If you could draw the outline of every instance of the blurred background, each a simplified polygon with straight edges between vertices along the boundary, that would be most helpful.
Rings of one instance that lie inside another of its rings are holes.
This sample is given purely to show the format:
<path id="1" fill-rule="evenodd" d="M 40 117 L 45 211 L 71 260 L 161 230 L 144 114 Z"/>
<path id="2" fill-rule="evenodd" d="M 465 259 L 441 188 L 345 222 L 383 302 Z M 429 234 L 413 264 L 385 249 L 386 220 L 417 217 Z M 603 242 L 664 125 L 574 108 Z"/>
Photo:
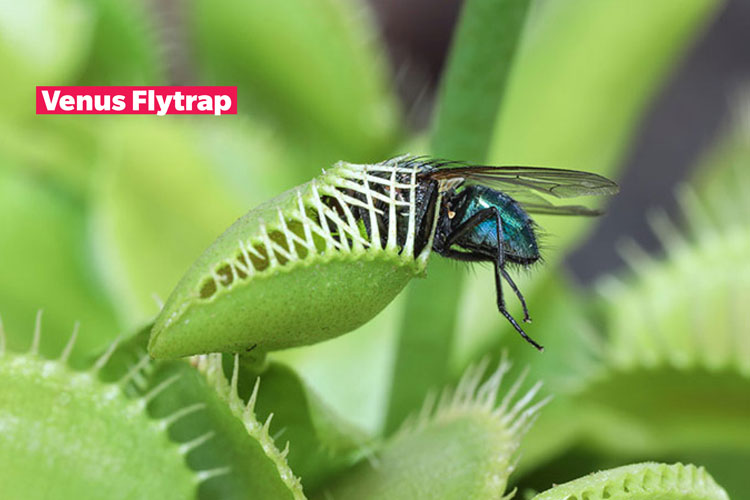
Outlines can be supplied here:
<path id="1" fill-rule="evenodd" d="M 658 251 L 658 243 L 646 220 L 647 211 L 657 206 L 676 216 L 674 188 L 689 175 L 697 160 L 732 122 L 736 113 L 736 101 L 750 82 L 750 3 L 742 0 L 729 0 L 719 12 L 716 19 L 698 36 L 681 61 L 667 77 L 645 111 L 632 142 L 623 158 L 623 172 L 620 178 L 622 192 L 613 200 L 607 215 L 602 219 L 586 242 L 570 254 L 568 263 L 578 279 L 590 284 L 597 276 L 623 265 L 615 250 L 615 242 L 632 237 L 650 251 Z M 398 92 L 413 127 L 424 127 L 428 125 L 436 90 L 462 1 L 442 2 L 438 9 L 429 0 L 369 0 L 377 16 L 378 25 L 386 43 Z"/>
<path id="2" fill-rule="evenodd" d="M 332 341 L 273 354 L 274 359 L 291 367 L 339 416 L 373 436 L 389 437 L 432 389 L 454 383 L 469 364 L 483 357 L 497 358 L 502 350 L 556 396 L 526 439 L 516 481 L 522 491 L 544 488 L 598 469 L 643 460 L 690 461 L 705 465 L 735 498 L 748 498 L 745 472 L 750 466 L 750 328 L 745 308 L 750 296 L 750 170 L 750 3 L 744 0 L 683 0 L 607 2 L 596 0 L 534 0 L 516 25 L 518 37 L 460 23 L 462 2 L 417 0 L 288 0 L 283 2 L 184 0 L 129 2 L 114 0 L 0 0 L 0 275 L 0 311 L 11 351 L 28 350 L 38 309 L 43 309 L 41 353 L 56 357 L 78 321 L 81 334 L 71 363 L 83 365 L 118 336 L 128 336 L 149 324 L 185 270 L 226 227 L 252 207 L 311 178 L 335 161 L 376 162 L 408 151 L 499 164 L 547 165 L 596 172 L 618 180 L 622 189 L 599 219 L 539 217 L 547 263 L 518 275 L 535 321 L 528 332 L 548 348 L 543 356 L 521 342 L 496 312 L 492 274 L 432 258 L 426 280 L 415 280 L 384 312 L 359 330 Z M 237 85 L 238 116 L 157 117 L 153 116 L 35 116 L 34 85 L 170 85 Z M 500 37 L 504 52 L 485 54 L 482 47 Z"/>

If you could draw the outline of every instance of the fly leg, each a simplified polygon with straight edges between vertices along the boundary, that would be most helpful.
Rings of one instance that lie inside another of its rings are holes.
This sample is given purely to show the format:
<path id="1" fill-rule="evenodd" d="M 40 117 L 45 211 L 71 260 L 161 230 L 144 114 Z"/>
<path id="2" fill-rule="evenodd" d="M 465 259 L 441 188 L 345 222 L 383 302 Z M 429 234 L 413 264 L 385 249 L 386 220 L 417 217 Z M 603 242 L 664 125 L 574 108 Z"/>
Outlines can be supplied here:
<path id="1" fill-rule="evenodd" d="M 510 276 L 504 268 L 501 268 L 500 271 L 503 277 L 509 284 L 519 300 L 522 306 L 524 314 L 524 322 L 531 323 L 531 321 L 526 303 L 524 298 L 522 294 Z"/>
<path id="2" fill-rule="evenodd" d="M 507 310 L 505 306 L 502 285 L 502 278 L 506 279 L 521 303 L 524 311 L 524 320 L 529 320 L 528 310 L 524 298 L 504 268 L 505 258 L 502 244 L 504 240 L 500 212 L 494 207 L 481 210 L 476 213 L 457 227 L 452 233 L 448 235 L 443 244 L 438 250 L 446 256 L 462 260 L 485 260 L 481 256 L 468 253 L 451 251 L 450 247 L 462 236 L 467 233 L 486 220 L 494 217 L 496 221 L 497 253 L 494 260 L 495 270 L 495 280 L 498 310 L 524 339 L 541 352 L 544 348 L 529 337 Z"/>
<path id="3" fill-rule="evenodd" d="M 524 312 L 524 321 L 530 321 L 527 306 L 523 297 L 520 291 L 507 272 L 504 267 L 505 262 L 503 249 L 502 245 L 504 238 L 502 227 L 502 222 L 499 211 L 493 208 L 496 218 L 496 226 L 498 246 L 498 250 L 497 257 L 495 261 L 495 278 L 498 309 L 501 313 L 511 324 L 514 328 L 524 339 L 538 350 L 543 352 L 543 347 L 526 334 L 526 333 L 506 309 L 502 289 L 502 278 L 506 280 L 520 301 Z"/>

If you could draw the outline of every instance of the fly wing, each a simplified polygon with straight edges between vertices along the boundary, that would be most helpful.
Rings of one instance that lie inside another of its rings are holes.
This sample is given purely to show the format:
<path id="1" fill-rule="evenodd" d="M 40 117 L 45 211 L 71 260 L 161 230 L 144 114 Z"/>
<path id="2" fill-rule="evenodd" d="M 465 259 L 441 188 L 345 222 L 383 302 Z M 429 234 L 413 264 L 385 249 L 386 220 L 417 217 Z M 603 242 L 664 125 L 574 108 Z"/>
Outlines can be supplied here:
<path id="1" fill-rule="evenodd" d="M 537 204 L 521 203 L 522 206 L 527 212 L 542 215 L 563 215 L 586 216 L 599 216 L 605 213 L 603 211 L 598 209 L 594 209 L 580 205 L 541 205 Z"/>
<path id="2" fill-rule="evenodd" d="M 514 192 L 504 191 L 515 200 L 520 203 L 524 210 L 530 213 L 546 215 L 564 215 L 587 216 L 598 216 L 604 213 L 602 210 L 594 209 L 581 205 L 556 205 L 545 198 L 529 190 L 519 190 Z"/>
<path id="3" fill-rule="evenodd" d="M 490 166 L 451 166 L 446 166 L 441 165 L 426 174 L 430 178 L 439 179 L 463 178 L 469 183 L 484 185 L 506 193 L 513 197 L 515 193 L 531 190 L 560 198 L 595 195 L 604 195 L 615 194 L 620 190 L 616 183 L 600 175 L 588 172 L 541 167 L 513 166 L 494 167 Z"/>

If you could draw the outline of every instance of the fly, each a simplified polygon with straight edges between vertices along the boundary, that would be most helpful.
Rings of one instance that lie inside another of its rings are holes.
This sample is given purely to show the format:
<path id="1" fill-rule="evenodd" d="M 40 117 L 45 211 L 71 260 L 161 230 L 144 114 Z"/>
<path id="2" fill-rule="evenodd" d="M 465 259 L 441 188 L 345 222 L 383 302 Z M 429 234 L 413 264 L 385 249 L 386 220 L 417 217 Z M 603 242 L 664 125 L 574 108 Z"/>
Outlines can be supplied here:
<path id="1" fill-rule="evenodd" d="M 477 262 L 491 262 L 494 267 L 497 309 L 525 340 L 541 351 L 542 346 L 529 337 L 513 316 L 507 311 L 503 291 L 504 280 L 521 303 L 525 322 L 530 322 L 528 308 L 523 295 L 507 271 L 506 267 L 509 263 L 527 267 L 541 259 L 535 230 L 537 226 L 528 214 L 595 216 L 603 212 L 580 205 L 556 205 L 540 194 L 560 198 L 616 194 L 619 189 L 615 182 L 594 173 L 561 169 L 524 166 L 480 166 L 451 161 L 433 160 L 422 157 L 399 157 L 385 163 L 417 169 L 417 248 L 428 243 L 433 231 L 432 250 L 442 256 L 460 261 Z"/>

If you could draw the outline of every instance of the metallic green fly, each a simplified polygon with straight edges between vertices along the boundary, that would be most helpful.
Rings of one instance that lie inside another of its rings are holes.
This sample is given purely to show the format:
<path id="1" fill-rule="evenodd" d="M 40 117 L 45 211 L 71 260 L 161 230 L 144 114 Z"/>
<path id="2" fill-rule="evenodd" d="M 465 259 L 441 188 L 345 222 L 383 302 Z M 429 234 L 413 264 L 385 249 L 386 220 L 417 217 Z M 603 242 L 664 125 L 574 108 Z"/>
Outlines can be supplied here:
<path id="1" fill-rule="evenodd" d="M 615 182 L 594 173 L 553 168 L 510 166 L 479 166 L 450 161 L 433 160 L 422 157 L 402 157 L 398 163 L 404 167 L 417 167 L 418 228 L 416 247 L 424 245 L 434 223 L 433 251 L 445 257 L 461 261 L 490 262 L 494 265 L 497 306 L 500 312 L 524 339 L 541 351 L 543 347 L 529 337 L 506 308 L 503 293 L 502 280 L 506 281 L 521 303 L 526 323 L 530 319 L 525 299 L 506 269 L 507 263 L 528 266 L 540 260 L 535 223 L 528 214 L 597 216 L 603 212 L 578 205 L 554 205 L 539 193 L 559 198 L 616 194 L 619 189 Z"/>

